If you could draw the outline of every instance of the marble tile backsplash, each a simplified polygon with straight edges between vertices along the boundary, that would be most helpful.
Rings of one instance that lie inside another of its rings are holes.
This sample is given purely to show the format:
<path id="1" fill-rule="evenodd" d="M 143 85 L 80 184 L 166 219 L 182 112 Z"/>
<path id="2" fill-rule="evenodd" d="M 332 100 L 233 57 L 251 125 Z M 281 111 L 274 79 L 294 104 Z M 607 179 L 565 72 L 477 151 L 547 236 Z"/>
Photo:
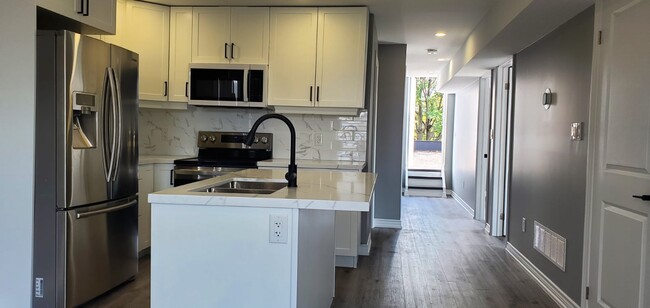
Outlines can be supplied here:
<path id="1" fill-rule="evenodd" d="M 268 110 L 250 109 L 206 108 L 191 106 L 185 110 L 139 109 L 139 149 L 141 155 L 196 155 L 198 150 L 196 145 L 198 132 L 203 130 L 247 132 L 258 117 L 269 112 Z M 286 115 L 295 126 L 297 137 L 297 159 L 357 161 L 366 161 L 367 111 L 362 111 L 359 117 L 346 117 L 319 115 Z M 285 124 L 278 120 L 271 119 L 264 122 L 259 128 L 259 132 L 274 133 L 274 141 L 273 148 L 274 158 L 289 158 L 290 133 Z"/>

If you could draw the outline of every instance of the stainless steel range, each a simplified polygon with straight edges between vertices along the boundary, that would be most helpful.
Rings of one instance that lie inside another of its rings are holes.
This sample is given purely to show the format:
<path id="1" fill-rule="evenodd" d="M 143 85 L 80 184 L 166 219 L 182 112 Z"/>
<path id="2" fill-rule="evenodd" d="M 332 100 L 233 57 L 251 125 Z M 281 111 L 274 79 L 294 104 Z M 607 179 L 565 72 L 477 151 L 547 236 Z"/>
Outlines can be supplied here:
<path id="1" fill-rule="evenodd" d="M 174 175 L 174 186 L 178 186 L 214 177 L 222 175 L 226 173 L 239 171 L 244 169 L 257 168 L 257 162 L 263 160 L 272 158 L 273 133 L 256 133 L 254 142 L 251 146 L 247 146 L 243 143 L 248 132 L 232 132 L 200 131 L 198 135 L 198 157 L 185 159 L 175 160 Z"/>

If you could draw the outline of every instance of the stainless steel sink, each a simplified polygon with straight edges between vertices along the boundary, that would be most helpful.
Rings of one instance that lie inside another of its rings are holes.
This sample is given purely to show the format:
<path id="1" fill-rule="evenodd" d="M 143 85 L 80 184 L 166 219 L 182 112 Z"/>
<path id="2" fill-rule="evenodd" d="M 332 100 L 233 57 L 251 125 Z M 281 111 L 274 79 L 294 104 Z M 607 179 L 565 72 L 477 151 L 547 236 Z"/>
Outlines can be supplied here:
<path id="1" fill-rule="evenodd" d="M 228 181 L 209 187 L 200 189 L 199 191 L 215 193 L 233 193 L 256 194 L 270 194 L 288 186 L 285 180 L 260 179 L 248 178 L 235 178 Z"/>

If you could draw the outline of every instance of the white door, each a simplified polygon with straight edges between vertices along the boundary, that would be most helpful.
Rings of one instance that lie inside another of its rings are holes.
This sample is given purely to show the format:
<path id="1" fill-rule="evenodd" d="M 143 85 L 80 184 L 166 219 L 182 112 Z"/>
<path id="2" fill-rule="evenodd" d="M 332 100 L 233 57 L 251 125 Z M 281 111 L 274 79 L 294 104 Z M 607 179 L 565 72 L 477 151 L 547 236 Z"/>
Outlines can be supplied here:
<path id="1" fill-rule="evenodd" d="M 363 108 L 365 96 L 365 74 L 367 50 L 368 18 L 367 8 L 361 7 L 354 8 L 319 8 L 318 21 L 318 35 L 316 77 L 316 107 L 342 107 Z"/>
<path id="2" fill-rule="evenodd" d="M 126 29 L 129 29 L 124 34 L 124 47 L 139 54 L 139 99 L 143 100 L 166 101 L 168 92 L 169 14 L 169 7 L 136 1 L 128 1 L 126 9 Z"/>
<path id="3" fill-rule="evenodd" d="M 268 105 L 291 106 L 313 106 L 315 91 L 314 87 L 318 12 L 318 8 L 270 8 L 270 38 L 268 92 Z"/>
<path id="4" fill-rule="evenodd" d="M 231 55 L 230 38 L 230 8 L 224 7 L 194 7 L 193 12 L 192 52 L 192 63 L 229 63 Z"/>
<path id="5" fill-rule="evenodd" d="M 169 101 L 180 102 L 187 102 L 189 71 L 189 63 L 191 62 L 192 30 L 192 17 L 193 15 L 192 8 L 184 7 L 172 7 L 170 13 L 170 43 L 169 48 L 170 52 L 169 57 Z"/>
<path id="6" fill-rule="evenodd" d="M 602 46 L 595 54 L 601 53 L 596 63 L 600 64 L 594 95 L 599 107 L 599 116 L 595 150 L 594 182 L 591 207 L 591 223 L 589 261 L 589 282 L 590 294 L 588 302 L 590 307 L 650 307 L 650 284 L 649 251 L 650 230 L 648 222 L 650 211 L 650 201 L 643 201 L 632 196 L 637 195 L 650 195 L 650 85 L 650 17 L 650 0 L 607 0 L 597 2 L 597 22 L 602 28 Z"/>
<path id="7" fill-rule="evenodd" d="M 231 63 L 254 64 L 268 64 L 269 36 L 269 7 L 233 7 L 231 10 L 231 42 L 232 54 Z"/>

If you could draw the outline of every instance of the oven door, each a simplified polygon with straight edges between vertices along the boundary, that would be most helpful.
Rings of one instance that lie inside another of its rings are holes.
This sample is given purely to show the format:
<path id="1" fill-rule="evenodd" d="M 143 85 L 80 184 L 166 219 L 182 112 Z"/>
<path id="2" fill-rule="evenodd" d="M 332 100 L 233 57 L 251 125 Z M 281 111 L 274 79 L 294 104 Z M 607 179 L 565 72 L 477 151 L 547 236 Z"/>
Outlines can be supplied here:
<path id="1" fill-rule="evenodd" d="M 240 171 L 246 168 L 220 167 L 213 167 L 191 166 L 174 166 L 174 185 L 175 187 L 211 178 L 227 174 L 228 173 Z"/>

